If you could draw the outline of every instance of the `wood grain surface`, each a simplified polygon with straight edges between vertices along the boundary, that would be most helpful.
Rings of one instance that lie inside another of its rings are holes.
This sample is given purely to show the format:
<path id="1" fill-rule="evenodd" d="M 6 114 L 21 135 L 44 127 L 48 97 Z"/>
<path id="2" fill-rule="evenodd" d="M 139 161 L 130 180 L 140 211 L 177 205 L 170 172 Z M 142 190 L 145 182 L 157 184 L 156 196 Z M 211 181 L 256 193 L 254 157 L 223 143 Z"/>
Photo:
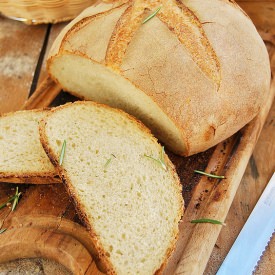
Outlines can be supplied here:
<path id="1" fill-rule="evenodd" d="M 267 118 L 259 139 L 256 145 L 234 199 L 231 207 L 226 219 L 227 226 L 223 227 L 213 250 L 204 274 L 215 274 L 234 242 L 258 200 L 265 187 L 275 170 L 275 103 L 274 101 Z M 270 54 L 271 60 L 271 67 L 273 78 L 275 74 L 275 0 L 263 1 L 239 0 L 238 2 L 251 18 L 265 42 Z M 260 275 L 260 274 L 269 275 L 274 274 L 275 266 L 275 237 L 274 235 L 255 271 L 255 274 Z"/>
<path id="2" fill-rule="evenodd" d="M 33 79 L 47 29 L 47 26 L 42 25 L 31 28 L 21 23 L 5 19 L 0 17 L 0 64 L 0 85 L 1 89 L 0 98 L 0 108 L 1 112 L 6 112 L 18 110 L 28 98 L 30 91 L 32 87 Z"/>
<path id="3" fill-rule="evenodd" d="M 181 228 L 181 235 L 178 247 L 166 270 L 166 274 L 170 274 L 177 269 L 178 274 L 215 274 L 253 208 L 275 168 L 275 146 L 274 142 L 275 108 L 274 103 L 265 123 L 260 137 L 251 157 L 250 157 L 267 113 L 268 106 L 272 101 L 271 95 L 262 116 L 227 141 L 208 151 L 189 158 L 183 158 L 170 154 L 172 160 L 176 166 L 180 177 L 184 183 L 184 193 L 187 209 Z M 33 186 L 25 185 L 20 186 L 23 195 L 15 212 L 11 213 L 9 207 L 0 210 L 0 224 L 9 229 L 0 236 L 0 262 L 21 257 L 35 257 L 40 256 L 50 258 L 61 263 L 76 274 L 101 274 L 97 270 L 91 257 L 92 251 L 89 252 L 89 239 L 85 237 L 86 232 L 79 221 L 72 204 L 62 185 L 50 185 Z M 47 77 L 45 70 L 45 57 L 55 37 L 65 24 L 29 26 L 0 17 L 0 112 L 12 111 L 24 108 L 33 108 L 46 106 L 53 100 L 53 105 L 58 105 L 75 99 L 63 93 Z M 265 41 L 270 54 L 272 71 L 275 72 L 275 15 L 275 1 L 240 1 L 240 4 L 251 17 L 261 35 Z M 275 241 L 273 238 L 257 269 L 255 274 L 273 274 L 275 265 Z M 226 219 L 226 226 L 215 226 L 206 224 L 201 226 L 190 224 L 190 220 L 210 211 L 214 218 Z M 194 169 L 214 171 L 228 174 L 227 181 L 218 182 L 193 174 Z M 15 193 L 15 185 L 4 183 L 0 185 L 0 204 Z M 30 99 L 26 104 L 27 99 L 39 85 L 40 89 Z M 234 188 L 226 193 L 232 197 L 226 197 L 224 191 L 229 187 Z M 76 234 L 73 230 L 79 226 L 81 234 Z M 193 257 L 182 257 L 182 252 Z M 14 245 L 13 249 L 5 247 L 7 245 Z M 63 253 L 67 255 L 63 257 L 57 257 Z M 16 250 L 22 239 L 22 245 Z M 62 229 L 60 225 L 67 224 Z M 15 251 L 11 256 L 10 251 Z M 79 257 L 84 259 L 79 262 Z M 37 241 L 31 243 L 32 239 Z"/>

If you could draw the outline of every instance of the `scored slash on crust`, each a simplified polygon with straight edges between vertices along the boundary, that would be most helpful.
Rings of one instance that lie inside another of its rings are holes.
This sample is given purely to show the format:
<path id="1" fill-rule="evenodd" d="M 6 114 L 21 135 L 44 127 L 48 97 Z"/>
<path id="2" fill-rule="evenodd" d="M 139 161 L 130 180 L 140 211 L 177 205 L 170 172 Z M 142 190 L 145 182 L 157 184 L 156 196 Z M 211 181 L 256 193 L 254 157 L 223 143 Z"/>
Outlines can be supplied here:
<path id="1" fill-rule="evenodd" d="M 135 1 L 127 8 L 118 21 L 114 30 L 107 49 L 105 60 L 106 60 L 106 64 L 116 70 L 118 70 L 126 53 L 127 48 L 137 30 L 142 26 L 145 12 L 148 10 L 154 13 L 154 17 L 158 17 L 161 21 L 167 25 L 171 32 L 173 32 L 181 43 L 187 50 L 196 64 L 207 78 L 211 79 L 216 85 L 218 90 L 220 86 L 221 78 L 221 67 L 218 58 L 207 37 L 204 31 L 202 24 L 193 12 L 180 2 L 178 1 L 175 2 L 170 0 L 158 0 L 156 1 Z"/>

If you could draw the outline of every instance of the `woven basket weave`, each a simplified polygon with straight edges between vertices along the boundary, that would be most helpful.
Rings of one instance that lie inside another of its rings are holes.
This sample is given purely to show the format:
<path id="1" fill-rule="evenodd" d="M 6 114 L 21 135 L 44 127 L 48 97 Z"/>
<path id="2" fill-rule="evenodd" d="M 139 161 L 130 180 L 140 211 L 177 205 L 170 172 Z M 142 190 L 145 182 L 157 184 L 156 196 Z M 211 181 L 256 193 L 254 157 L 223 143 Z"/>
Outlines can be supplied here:
<path id="1" fill-rule="evenodd" d="M 97 0 L 0 0 L 0 13 L 10 18 L 22 21 L 28 24 L 54 23 L 70 20 L 74 18 L 83 10 L 87 7 L 93 4 Z"/>

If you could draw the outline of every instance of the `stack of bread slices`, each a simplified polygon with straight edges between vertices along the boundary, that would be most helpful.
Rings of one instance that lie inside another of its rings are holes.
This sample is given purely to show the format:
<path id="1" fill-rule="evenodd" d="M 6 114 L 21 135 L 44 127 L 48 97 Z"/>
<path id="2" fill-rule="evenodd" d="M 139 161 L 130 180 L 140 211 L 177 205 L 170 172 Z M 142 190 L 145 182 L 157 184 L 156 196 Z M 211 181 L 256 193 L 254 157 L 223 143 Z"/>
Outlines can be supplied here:
<path id="1" fill-rule="evenodd" d="M 0 119 L 1 136 L 0 141 L 0 181 L 43 183 L 58 182 L 57 174 L 63 179 L 66 189 L 73 199 L 77 210 L 87 227 L 96 248 L 95 258 L 100 260 L 102 270 L 109 274 L 152 274 L 162 269 L 174 248 L 178 234 L 178 224 L 182 216 L 184 207 L 179 179 L 173 165 L 165 153 L 163 148 L 142 123 L 122 111 L 88 101 L 79 101 L 48 110 L 39 110 L 21 111 L 3 115 Z"/>

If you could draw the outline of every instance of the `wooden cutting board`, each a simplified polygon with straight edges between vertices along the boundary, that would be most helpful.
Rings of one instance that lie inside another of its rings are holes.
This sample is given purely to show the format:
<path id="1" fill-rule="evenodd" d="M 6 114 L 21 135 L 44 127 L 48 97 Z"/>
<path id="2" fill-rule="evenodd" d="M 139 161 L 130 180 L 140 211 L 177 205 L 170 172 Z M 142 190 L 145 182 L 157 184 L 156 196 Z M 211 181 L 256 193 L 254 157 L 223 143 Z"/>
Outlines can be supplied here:
<path id="1" fill-rule="evenodd" d="M 193 225 L 190 220 L 205 216 L 224 221 L 262 128 L 274 96 L 275 86 L 274 81 L 269 96 L 266 100 L 266 104 L 257 118 L 232 137 L 214 148 L 200 154 L 186 158 L 179 157 L 169 153 L 183 184 L 186 211 L 180 227 L 181 232 L 177 248 L 167 267 L 165 274 L 171 274 L 175 272 L 179 274 L 202 274 L 205 268 L 222 227 L 215 225 L 207 224 Z M 21 257 L 43 257 L 52 259 L 64 265 L 75 274 L 100 274 L 95 265 L 91 255 L 91 243 L 86 231 L 79 221 L 73 205 L 61 184 L 36 186 L 26 185 L 20 185 L 19 189 L 23 194 L 16 211 L 10 212 L 10 207 L 0 210 L 0 220 L 3 228 L 8 228 L 0 237 L 0 262 L 4 262 Z M 47 26 L 27 26 L 4 19 L 0 19 L 0 40 L 0 56 L 5 57 L 6 66 L 12 66 L 12 62 L 19 56 L 22 60 L 23 68 L 11 69 L 1 75 L 0 82 L 7 90 L 1 92 L 0 112 L 25 108 L 27 109 L 59 104 L 76 99 L 64 93 L 60 93 L 60 89 L 46 76 L 43 59 L 53 40 L 63 25 Z M 4 183 L 0 185 L 0 204 L 15 193 L 15 185 Z M 199 176 L 193 173 L 194 169 L 204 170 L 226 175 L 226 179 L 221 181 Z M 263 36 L 266 40 L 272 63 L 274 67 L 274 37 L 265 32 Z M 38 83 L 39 87 L 26 104 L 28 93 L 34 91 Z M 36 43 L 27 43 L 30 38 Z"/>

